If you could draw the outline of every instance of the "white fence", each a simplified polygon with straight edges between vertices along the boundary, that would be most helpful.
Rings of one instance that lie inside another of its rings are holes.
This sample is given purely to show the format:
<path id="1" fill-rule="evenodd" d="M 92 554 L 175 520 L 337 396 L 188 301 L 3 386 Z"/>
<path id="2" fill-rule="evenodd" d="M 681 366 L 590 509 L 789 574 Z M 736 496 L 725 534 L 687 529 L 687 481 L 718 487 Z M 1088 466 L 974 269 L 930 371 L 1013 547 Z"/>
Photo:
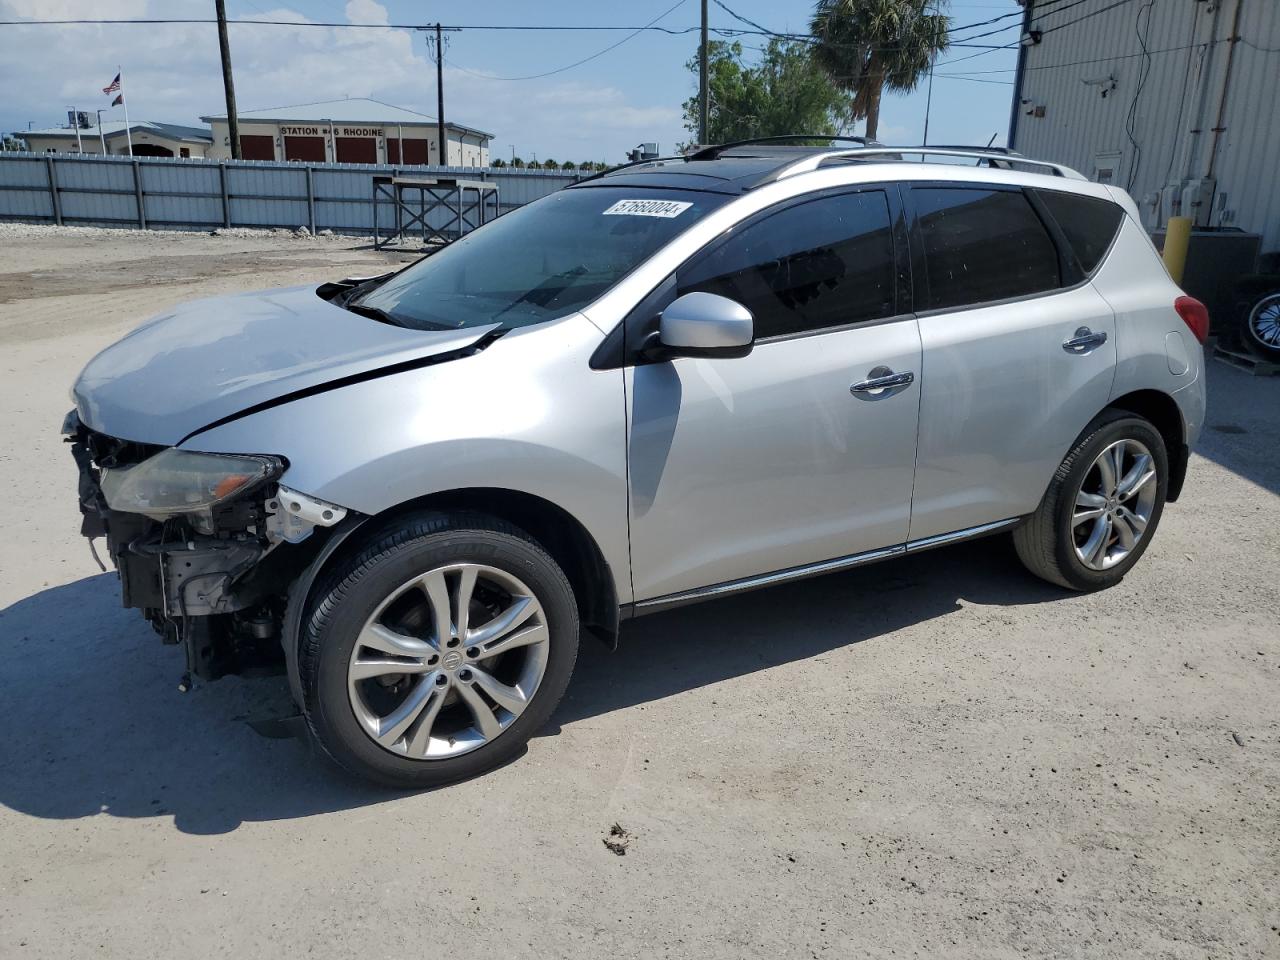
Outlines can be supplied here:
<path id="1" fill-rule="evenodd" d="M 373 176 L 406 175 L 414 177 L 450 176 L 498 183 L 500 208 L 504 212 L 557 190 L 588 175 L 571 171 L 446 167 L 154 158 L 0 152 L 0 219 L 59 224 L 207 229 L 219 227 L 299 228 L 361 234 L 374 232 Z M 395 229 L 394 206 L 384 202 L 377 207 L 378 230 Z M 436 210 L 427 219 L 432 226 L 442 228 L 453 218 L 449 211 Z"/>

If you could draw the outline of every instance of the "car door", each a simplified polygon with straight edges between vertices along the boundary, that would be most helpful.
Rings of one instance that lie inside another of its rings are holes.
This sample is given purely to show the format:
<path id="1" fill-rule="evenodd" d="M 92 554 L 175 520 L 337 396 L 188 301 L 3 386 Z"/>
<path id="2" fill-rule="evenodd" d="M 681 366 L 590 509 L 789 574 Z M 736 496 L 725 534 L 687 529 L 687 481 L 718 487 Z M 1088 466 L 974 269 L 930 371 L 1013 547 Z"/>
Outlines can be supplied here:
<path id="1" fill-rule="evenodd" d="M 917 183 L 906 189 L 915 262 L 915 300 L 923 350 L 919 440 L 910 539 L 917 541 L 1032 513 L 1064 455 L 1080 431 L 1108 402 L 1117 359 L 1114 312 L 1088 281 L 1048 210 L 1034 193 L 1016 187 L 965 183 Z"/>
<path id="2" fill-rule="evenodd" d="M 730 359 L 685 358 L 635 365 L 628 370 L 630 527 L 634 592 L 641 602 L 901 544 L 907 536 L 916 438 L 920 344 L 914 318 L 902 312 L 908 275 L 905 229 L 897 189 L 873 188 L 826 195 L 766 211 L 734 229 L 687 262 L 669 281 L 670 297 L 701 290 L 730 297 L 753 312 L 756 341 L 749 356 Z M 897 386 L 877 387 L 866 382 L 901 374 Z"/>

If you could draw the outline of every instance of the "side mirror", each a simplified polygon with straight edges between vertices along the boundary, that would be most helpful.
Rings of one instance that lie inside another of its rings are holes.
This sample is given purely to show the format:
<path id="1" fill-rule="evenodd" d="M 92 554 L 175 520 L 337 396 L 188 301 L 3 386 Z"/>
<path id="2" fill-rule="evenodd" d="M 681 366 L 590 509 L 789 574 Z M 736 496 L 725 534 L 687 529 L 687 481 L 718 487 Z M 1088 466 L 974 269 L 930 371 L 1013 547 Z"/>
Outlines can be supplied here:
<path id="1" fill-rule="evenodd" d="M 728 298 L 707 292 L 692 292 L 676 298 L 661 314 L 656 345 L 662 355 L 716 358 L 747 356 L 752 349 L 754 335 L 752 314 L 746 307 Z"/>

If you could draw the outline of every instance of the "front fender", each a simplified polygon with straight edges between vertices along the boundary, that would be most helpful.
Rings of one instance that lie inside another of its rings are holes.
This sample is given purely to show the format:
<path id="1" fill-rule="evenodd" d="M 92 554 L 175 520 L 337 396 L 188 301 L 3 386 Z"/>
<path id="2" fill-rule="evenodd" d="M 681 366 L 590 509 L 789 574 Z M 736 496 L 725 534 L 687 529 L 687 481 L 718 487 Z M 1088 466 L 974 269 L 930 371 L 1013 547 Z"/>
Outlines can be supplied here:
<path id="1" fill-rule="evenodd" d="M 509 333 L 478 354 L 347 385 L 263 410 L 194 435 L 181 447 L 199 451 L 272 453 L 287 458 L 289 466 L 281 481 L 295 489 L 367 515 L 377 515 L 403 503 L 436 493 L 497 486 L 551 501 L 578 520 L 598 545 L 613 574 L 620 604 L 632 600 L 627 528 L 625 413 L 622 371 L 590 371 L 587 361 L 602 336 L 583 316 Z"/>

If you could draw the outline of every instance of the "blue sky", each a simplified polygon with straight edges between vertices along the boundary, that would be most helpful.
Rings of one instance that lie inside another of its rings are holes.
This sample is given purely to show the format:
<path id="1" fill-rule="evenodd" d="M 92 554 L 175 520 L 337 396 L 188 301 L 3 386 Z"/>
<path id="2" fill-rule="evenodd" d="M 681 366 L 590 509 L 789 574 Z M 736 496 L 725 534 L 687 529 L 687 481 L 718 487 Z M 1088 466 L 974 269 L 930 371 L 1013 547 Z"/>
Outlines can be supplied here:
<path id="1" fill-rule="evenodd" d="M 683 65 L 696 50 L 697 33 L 678 36 L 646 32 L 586 64 L 559 70 L 626 37 L 618 32 L 515 32 L 468 30 L 450 35 L 446 55 L 446 116 L 495 134 L 494 155 L 564 159 L 617 161 L 637 142 L 656 140 L 665 152 L 689 136 L 683 128 L 681 106 L 696 82 Z M 100 92 L 123 63 L 131 118 L 196 124 L 200 115 L 224 111 L 215 30 L 210 24 L 141 26 L 0 26 L 0 79 L 7 94 L 0 108 L 0 131 L 55 125 L 71 104 L 91 110 L 108 104 Z M 231 40 L 239 106 L 244 110 L 348 96 L 372 97 L 435 115 L 435 83 L 424 35 L 413 31 L 232 25 Z M 644 0 L 608 5 L 580 0 L 456 2 L 451 0 L 227 0 L 233 18 L 379 23 L 440 22 L 467 25 L 556 24 L 640 26 L 672 7 L 676 0 Z M 930 142 L 985 143 L 993 133 L 1004 143 L 1016 50 L 956 49 L 940 62 L 934 84 L 929 134 Z M 0 0 L 0 19 L 209 17 L 213 0 Z M 909 95 L 885 97 L 879 137 L 889 142 L 921 143 L 925 113 L 924 87 Z M 812 0 L 725 0 L 736 12 L 772 30 L 806 33 Z M 957 26 L 1018 11 L 1014 0 L 951 0 L 950 11 Z M 675 29 L 697 25 L 699 0 L 685 0 L 657 23 Z M 1014 42 L 1018 17 L 968 33 L 1011 27 L 978 43 Z M 712 27 L 742 26 L 713 2 L 709 19 Z M 941 74 L 1005 69 L 966 80 Z M 498 79 L 553 72 L 550 76 L 525 80 Z M 743 37 L 745 46 L 762 46 L 762 38 Z"/>

